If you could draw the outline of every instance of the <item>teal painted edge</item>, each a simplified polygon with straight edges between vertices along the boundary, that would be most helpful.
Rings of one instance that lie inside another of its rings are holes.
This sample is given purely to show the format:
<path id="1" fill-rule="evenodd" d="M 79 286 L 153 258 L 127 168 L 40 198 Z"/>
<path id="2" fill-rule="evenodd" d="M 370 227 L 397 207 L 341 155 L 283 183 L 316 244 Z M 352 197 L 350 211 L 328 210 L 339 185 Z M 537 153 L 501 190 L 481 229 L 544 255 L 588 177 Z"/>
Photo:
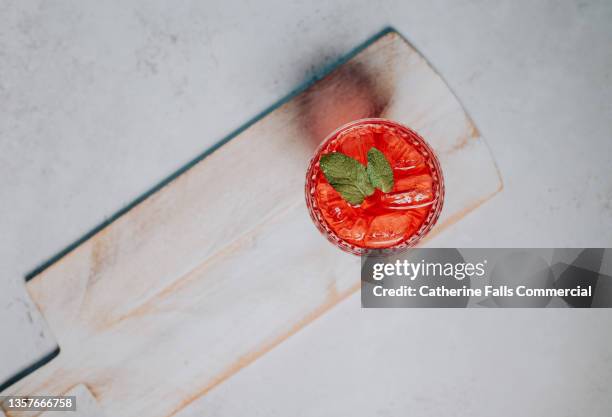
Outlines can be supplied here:
<path id="1" fill-rule="evenodd" d="M 43 357 L 36 362 L 25 368 L 8 379 L 4 382 L 0 384 L 0 393 L 2 392 L 10 386 L 34 372 L 45 365 L 58 356 L 60 352 L 60 348 L 56 346 L 55 350 L 48 354 Z"/>

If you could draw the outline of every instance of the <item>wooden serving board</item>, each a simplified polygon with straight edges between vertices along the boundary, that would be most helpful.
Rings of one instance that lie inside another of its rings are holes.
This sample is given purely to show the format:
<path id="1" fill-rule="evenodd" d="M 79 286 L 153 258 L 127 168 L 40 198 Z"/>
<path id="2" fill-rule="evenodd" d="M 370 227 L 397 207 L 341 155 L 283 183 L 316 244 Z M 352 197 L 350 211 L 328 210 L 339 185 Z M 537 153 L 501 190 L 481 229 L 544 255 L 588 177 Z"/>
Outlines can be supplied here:
<path id="1" fill-rule="evenodd" d="M 446 197 L 442 216 L 432 235 L 444 230 L 502 189 L 499 172 L 481 135 L 445 83 L 420 54 L 395 32 L 387 32 L 313 85 L 285 102 L 136 206 L 28 282 L 27 289 L 53 331 L 61 350 L 57 358 L 6 390 L 3 394 L 56 395 L 74 390 L 90 392 L 107 416 L 140 417 L 166 417 L 180 414 L 196 400 L 359 289 L 360 260 L 331 246 L 312 225 L 304 203 L 305 168 L 317 145 L 327 133 L 349 120 L 364 117 L 385 117 L 405 123 L 423 135 L 438 153 L 446 181 Z M 28 415 L 10 411 L 7 416 Z"/>

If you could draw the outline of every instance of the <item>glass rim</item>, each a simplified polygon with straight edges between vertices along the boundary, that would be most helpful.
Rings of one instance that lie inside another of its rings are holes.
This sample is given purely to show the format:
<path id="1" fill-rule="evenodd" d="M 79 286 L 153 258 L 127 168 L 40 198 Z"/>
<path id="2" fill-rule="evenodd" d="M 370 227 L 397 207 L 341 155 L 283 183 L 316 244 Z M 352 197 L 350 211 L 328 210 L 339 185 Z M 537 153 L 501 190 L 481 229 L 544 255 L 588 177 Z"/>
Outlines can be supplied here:
<path id="1" fill-rule="evenodd" d="M 415 246 L 426 236 L 437 222 L 444 204 L 445 188 L 442 168 L 436 153 L 431 146 L 419 133 L 407 126 L 394 120 L 383 118 L 363 118 L 348 122 L 337 128 L 325 137 L 316 149 L 313 156 L 310 160 L 306 173 L 305 191 L 306 203 L 311 219 L 323 236 L 335 246 L 346 252 L 358 255 L 368 255 L 374 253 L 392 253 Z M 332 230 L 323 216 L 316 213 L 321 212 L 311 188 L 313 172 L 319 161 L 323 148 L 335 137 L 354 126 L 369 124 L 386 124 L 406 130 L 419 145 L 425 149 L 428 163 L 433 174 L 437 177 L 434 203 L 426 218 L 416 232 L 400 242 L 387 248 L 369 248 L 352 244 L 341 238 Z"/>

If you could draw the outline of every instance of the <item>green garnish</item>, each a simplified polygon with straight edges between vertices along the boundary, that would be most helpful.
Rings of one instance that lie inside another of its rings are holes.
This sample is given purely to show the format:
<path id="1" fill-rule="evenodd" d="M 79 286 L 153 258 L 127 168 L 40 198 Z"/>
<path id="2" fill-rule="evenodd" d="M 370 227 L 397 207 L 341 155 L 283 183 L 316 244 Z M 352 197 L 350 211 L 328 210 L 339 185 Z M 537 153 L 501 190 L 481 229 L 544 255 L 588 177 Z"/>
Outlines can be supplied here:
<path id="1" fill-rule="evenodd" d="M 349 203 L 355 205 L 361 204 L 366 197 L 372 195 L 375 190 L 369 180 L 365 167 L 358 161 L 344 154 L 337 152 L 332 152 L 321 157 L 320 162 L 320 166 L 326 179 L 335 190 Z"/>
<path id="2" fill-rule="evenodd" d="M 391 191 L 393 189 L 394 183 L 393 171 L 388 161 L 383 153 L 373 146 L 367 153 L 368 164 L 367 167 L 367 173 L 371 183 L 375 187 L 386 193 Z"/>
<path id="3" fill-rule="evenodd" d="M 393 171 L 387 159 L 381 151 L 373 147 L 367 153 L 368 163 L 367 168 L 358 161 L 340 152 L 334 152 L 321 156 L 320 165 L 322 171 L 329 184 L 348 202 L 353 205 L 358 205 L 362 203 L 365 198 L 373 194 L 376 187 L 385 193 L 392 190 L 394 184 Z"/>

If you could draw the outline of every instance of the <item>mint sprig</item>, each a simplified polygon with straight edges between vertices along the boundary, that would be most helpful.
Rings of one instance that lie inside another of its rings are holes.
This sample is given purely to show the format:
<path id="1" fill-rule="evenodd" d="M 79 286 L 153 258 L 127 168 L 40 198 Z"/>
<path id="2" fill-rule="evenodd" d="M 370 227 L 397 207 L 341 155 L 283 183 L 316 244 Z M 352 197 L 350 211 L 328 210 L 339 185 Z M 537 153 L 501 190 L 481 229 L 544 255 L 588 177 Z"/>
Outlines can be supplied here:
<path id="1" fill-rule="evenodd" d="M 321 157 L 320 162 L 320 166 L 327 180 L 334 189 L 349 203 L 355 205 L 361 204 L 366 197 L 372 195 L 375 190 L 369 180 L 365 167 L 358 161 L 344 154 L 337 152 L 332 152 Z"/>
<path id="2" fill-rule="evenodd" d="M 322 171 L 325 177 L 332 187 L 349 203 L 353 205 L 358 205 L 362 203 L 365 198 L 373 194 L 376 188 L 386 193 L 393 189 L 394 181 L 392 168 L 388 161 L 382 152 L 373 146 L 367 153 L 368 161 L 367 168 L 358 161 L 340 152 L 334 152 L 321 156 L 320 165 Z"/>

